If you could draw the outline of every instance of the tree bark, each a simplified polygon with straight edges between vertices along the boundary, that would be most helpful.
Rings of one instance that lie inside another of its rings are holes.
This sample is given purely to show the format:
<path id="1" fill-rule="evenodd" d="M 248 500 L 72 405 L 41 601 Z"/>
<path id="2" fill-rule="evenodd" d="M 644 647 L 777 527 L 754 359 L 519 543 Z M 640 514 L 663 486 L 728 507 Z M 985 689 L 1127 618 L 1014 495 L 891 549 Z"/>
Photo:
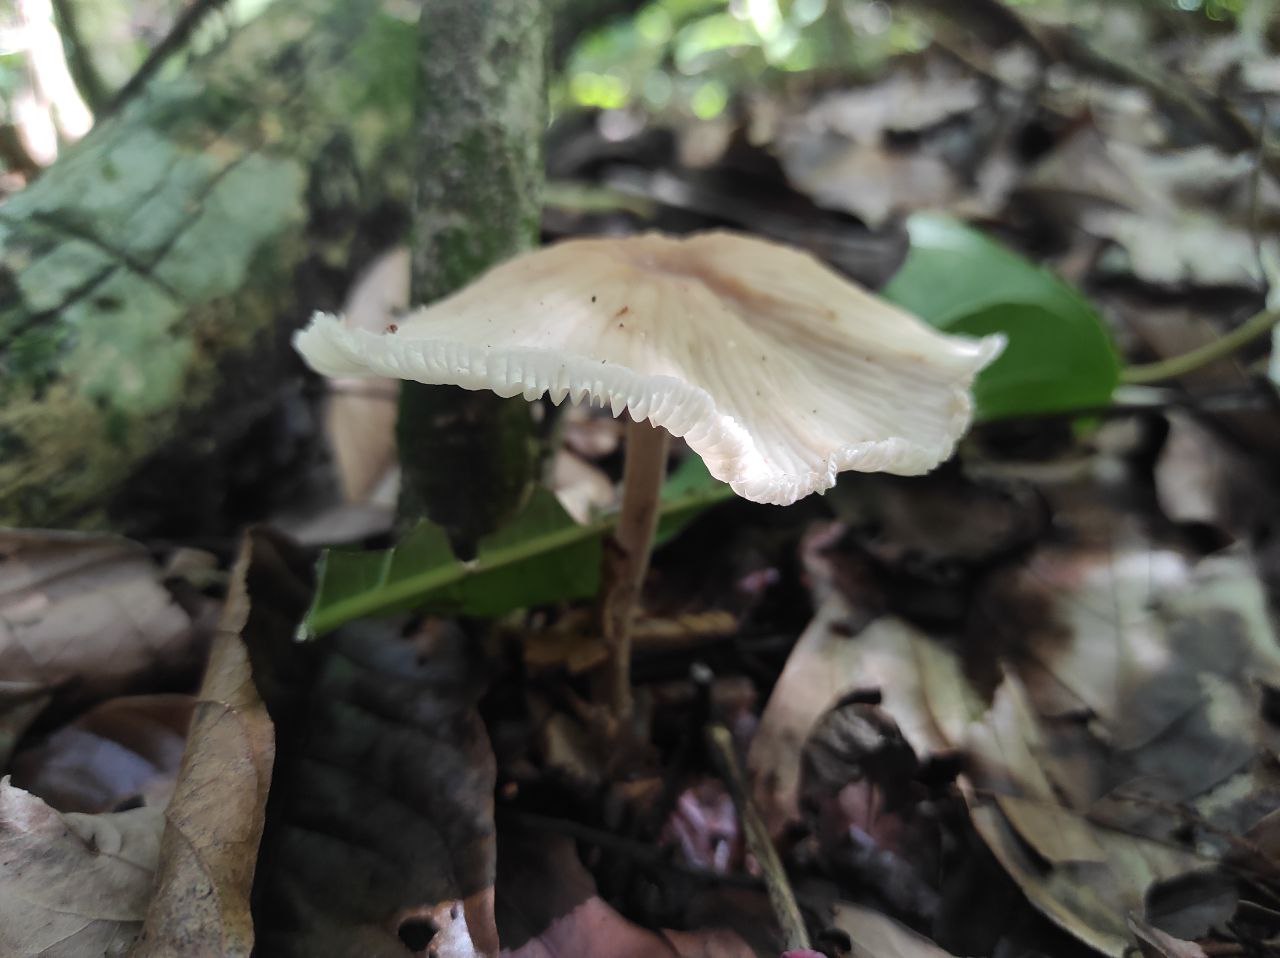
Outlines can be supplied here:
<path id="1" fill-rule="evenodd" d="M 313 307 L 335 307 L 362 259 L 400 237 L 410 190 L 415 29 L 382 0 L 295 0 L 274 5 L 182 76 L 152 85 L 0 209 L 0 525 L 103 526 L 127 502 L 190 502 L 195 533 L 203 510 L 217 507 L 228 477 L 208 468 L 218 449 L 260 421 L 263 409 L 278 408 L 277 384 L 300 370 L 286 337 Z"/>
<path id="2" fill-rule="evenodd" d="M 460 288 L 488 268 L 538 243 L 543 171 L 542 144 L 546 123 L 546 18 L 542 3 L 525 0 L 426 0 L 421 20 L 419 109 L 417 143 L 418 168 L 412 227 L 412 301 L 426 304 Z M 473 554 L 477 540 L 518 509 L 535 479 L 541 458 L 529 403 L 521 399 L 502 400 L 491 393 L 406 383 L 402 392 L 398 433 L 403 475 L 401 511 L 407 518 L 425 513 L 444 527 L 462 557 Z"/>

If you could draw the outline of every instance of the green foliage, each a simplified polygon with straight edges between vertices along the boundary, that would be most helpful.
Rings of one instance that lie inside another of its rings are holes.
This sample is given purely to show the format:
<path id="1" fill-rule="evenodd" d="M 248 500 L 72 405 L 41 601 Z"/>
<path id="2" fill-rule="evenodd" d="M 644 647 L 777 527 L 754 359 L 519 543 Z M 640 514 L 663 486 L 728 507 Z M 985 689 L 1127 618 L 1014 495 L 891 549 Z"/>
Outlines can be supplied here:
<path id="1" fill-rule="evenodd" d="M 740 6 L 724 0 L 652 0 L 630 18 L 583 38 L 569 60 L 564 83 L 554 91 L 554 103 L 610 109 L 638 103 L 655 112 L 673 111 L 710 119 L 727 109 L 734 89 L 768 83 L 797 72 L 835 67 L 852 72 L 872 70 L 893 54 L 919 48 L 925 37 L 906 22 L 889 16 L 884 5 L 865 0 L 837 3 L 824 0 L 761 0 Z"/>
<path id="2" fill-rule="evenodd" d="M 583 526 L 574 522 L 546 489 L 539 489 L 517 519 L 480 542 L 477 557 L 468 563 L 455 559 L 443 530 L 427 521 L 419 524 L 393 549 L 374 551 L 328 550 L 317 568 L 317 588 L 313 604 L 299 630 L 299 638 L 312 638 L 359 618 L 415 609 L 479 616 L 498 616 L 520 607 L 593 597 L 598 589 L 604 538 L 613 526 L 614 516 L 604 517 Z M 675 534 L 701 510 L 732 495 L 728 487 L 710 477 L 700 459 L 692 457 L 671 476 L 663 491 L 659 533 L 660 541 Z"/>
<path id="3" fill-rule="evenodd" d="M 999 332 L 1008 336 L 1008 346 L 1000 358 L 982 374 L 975 387 L 979 418 L 988 419 L 1107 405 L 1119 378 L 1119 360 L 1100 317 L 1084 298 L 1049 272 L 1030 263 L 976 231 L 948 217 L 919 214 L 910 220 L 911 249 L 906 263 L 883 292 L 889 298 L 945 331 L 976 336 Z"/>

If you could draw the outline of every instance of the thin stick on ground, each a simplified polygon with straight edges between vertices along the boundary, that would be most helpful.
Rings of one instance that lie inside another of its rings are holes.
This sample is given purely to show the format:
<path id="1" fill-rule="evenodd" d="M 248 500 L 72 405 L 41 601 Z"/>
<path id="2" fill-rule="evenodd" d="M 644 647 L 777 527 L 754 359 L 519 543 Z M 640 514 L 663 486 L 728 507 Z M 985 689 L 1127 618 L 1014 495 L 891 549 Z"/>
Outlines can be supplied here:
<path id="1" fill-rule="evenodd" d="M 773 911 L 783 934 L 785 950 L 804 950 L 810 947 L 807 930 L 780 858 L 766 827 L 750 795 L 745 776 L 738 761 L 731 733 L 723 725 L 713 724 L 707 728 L 707 742 L 737 809 L 748 847 L 759 864 Z"/>
<path id="2" fill-rule="evenodd" d="M 618 524 L 614 534 L 618 554 L 612 557 L 607 591 L 604 597 L 602 623 L 605 640 L 609 650 L 609 698 L 616 717 L 622 725 L 629 723 L 633 710 L 630 672 L 631 634 L 652 548 L 659 510 L 661 486 L 665 477 L 668 437 L 666 430 L 642 421 L 628 423 L 627 430 L 622 501 Z"/>

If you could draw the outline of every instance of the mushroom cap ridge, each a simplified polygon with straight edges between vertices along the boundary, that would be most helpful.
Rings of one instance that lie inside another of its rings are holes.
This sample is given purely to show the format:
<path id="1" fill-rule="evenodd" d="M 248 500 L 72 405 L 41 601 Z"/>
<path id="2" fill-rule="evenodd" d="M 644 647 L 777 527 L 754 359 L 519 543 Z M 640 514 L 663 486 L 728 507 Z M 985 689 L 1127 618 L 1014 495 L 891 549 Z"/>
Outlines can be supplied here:
<path id="1" fill-rule="evenodd" d="M 384 334 L 349 328 L 338 317 L 318 313 L 293 342 L 312 368 L 327 375 L 386 376 L 535 399 L 548 393 L 555 403 L 591 401 L 665 428 L 702 456 L 710 473 L 753 502 L 785 504 L 832 486 L 841 470 L 882 471 L 905 475 L 924 473 L 949 457 L 972 419 L 971 382 L 1003 349 L 1003 337 L 968 338 L 946 335 L 843 278 L 807 254 L 758 238 L 712 231 L 680 238 L 651 233 L 633 237 L 571 240 L 508 260 L 449 298 L 407 314 Z"/>

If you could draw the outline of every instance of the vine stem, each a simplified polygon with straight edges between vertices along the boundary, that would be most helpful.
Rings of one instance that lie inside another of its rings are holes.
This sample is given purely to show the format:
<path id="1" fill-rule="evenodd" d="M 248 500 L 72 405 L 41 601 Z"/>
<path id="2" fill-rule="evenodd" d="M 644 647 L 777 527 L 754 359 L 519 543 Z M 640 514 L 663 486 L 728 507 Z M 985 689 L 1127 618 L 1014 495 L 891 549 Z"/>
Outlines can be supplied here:
<path id="1" fill-rule="evenodd" d="M 1251 342 L 1265 335 L 1280 323 L 1280 310 L 1264 310 L 1230 332 L 1186 353 L 1153 363 L 1129 366 L 1121 371 L 1121 380 L 1127 384 L 1144 385 L 1178 378 L 1226 357 Z"/>
<path id="2" fill-rule="evenodd" d="M 668 436 L 666 430 L 643 421 L 631 421 L 627 427 L 622 502 L 614 538 L 617 553 L 608 557 L 607 589 L 603 601 L 602 627 L 609 652 L 608 695 L 620 728 L 628 727 L 633 711 L 630 670 L 633 625 L 653 545 L 659 510 L 661 489 L 666 471 Z"/>

